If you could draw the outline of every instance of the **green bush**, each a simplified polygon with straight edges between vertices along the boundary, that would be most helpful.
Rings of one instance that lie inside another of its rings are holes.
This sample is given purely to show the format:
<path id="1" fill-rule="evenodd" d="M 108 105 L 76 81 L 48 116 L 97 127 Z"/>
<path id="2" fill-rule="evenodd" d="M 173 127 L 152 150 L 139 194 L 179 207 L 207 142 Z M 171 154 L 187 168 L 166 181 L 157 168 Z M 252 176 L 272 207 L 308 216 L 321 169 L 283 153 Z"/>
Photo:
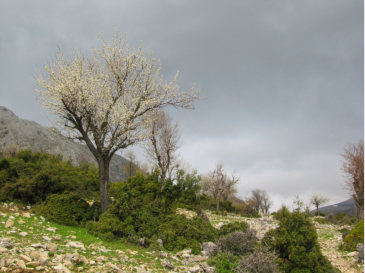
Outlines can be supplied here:
<path id="1" fill-rule="evenodd" d="M 314 215 L 316 216 L 320 216 L 324 217 L 327 215 L 321 211 L 316 211 Z"/>
<path id="2" fill-rule="evenodd" d="M 33 208 L 35 212 L 44 216 L 49 220 L 55 222 L 59 224 L 73 226 L 85 225 L 87 221 L 93 219 L 94 211 L 90 207 L 88 203 L 80 197 L 78 193 L 66 193 L 62 194 L 54 194 L 47 197 L 46 201 L 40 205 Z"/>
<path id="3" fill-rule="evenodd" d="M 316 230 L 309 217 L 304 213 L 297 210 L 291 212 L 286 208 L 284 207 L 280 210 L 279 210 L 276 216 L 279 221 L 279 228 L 267 232 L 262 242 L 267 245 L 279 255 L 278 261 L 279 269 L 285 272 L 336 272 L 329 261 L 322 254 L 318 240 Z"/>
<path id="4" fill-rule="evenodd" d="M 228 273 L 235 272 L 235 270 L 237 266 L 240 259 L 240 257 L 232 255 L 231 253 L 221 253 L 217 255 L 212 257 L 209 261 L 210 265 L 215 267 L 217 273 Z"/>
<path id="5" fill-rule="evenodd" d="M 340 221 L 345 217 L 347 217 L 347 213 L 345 212 L 341 213 L 341 211 L 337 212 L 337 213 L 334 217 L 335 220 Z"/>
<path id="6" fill-rule="evenodd" d="M 248 230 L 249 228 L 249 224 L 245 222 L 240 222 L 234 221 L 236 222 L 229 223 L 222 226 L 220 228 L 218 231 L 218 236 L 224 236 L 235 231 L 240 231 L 244 232 Z"/>
<path id="7" fill-rule="evenodd" d="M 332 224 L 323 218 L 315 218 L 314 221 L 321 224 Z"/>
<path id="8" fill-rule="evenodd" d="M 345 237 L 343 247 L 342 245 L 342 250 L 349 251 L 355 251 L 356 249 L 357 244 L 360 243 L 364 244 L 364 220 L 362 219 L 361 221 L 357 223 L 351 233 L 350 233 Z"/>
<path id="9" fill-rule="evenodd" d="M 33 152 L 29 149 L 19 151 L 16 157 L 3 158 L 0 162 L 0 201 L 12 201 L 15 199 L 21 200 L 25 203 L 38 204 L 46 200 L 47 197 L 52 194 L 60 194 L 66 191 L 73 192 L 77 192 L 83 199 L 92 199 L 99 198 L 98 193 L 99 188 L 98 181 L 98 171 L 95 165 L 86 163 L 79 166 L 72 166 L 71 161 L 63 162 L 61 155 L 55 156 L 38 152 Z"/>
<path id="10" fill-rule="evenodd" d="M 186 248 L 192 248 L 193 253 L 196 254 L 200 252 L 200 243 L 214 240 L 218 234 L 208 221 L 204 221 L 200 218 L 196 218 L 189 220 L 184 216 L 175 214 L 175 209 L 178 204 L 190 203 L 195 206 L 200 202 L 196 194 L 199 189 L 196 184 L 199 178 L 195 172 L 189 174 L 182 171 L 178 171 L 178 181 L 174 185 L 170 179 L 166 180 L 165 188 L 161 191 L 161 185 L 158 170 L 146 175 L 138 173 L 133 177 L 128 178 L 126 182 L 120 182 L 111 184 L 110 189 L 110 195 L 114 198 L 115 202 L 109 207 L 108 211 L 101 216 L 99 222 L 89 222 L 87 226 L 90 233 L 98 236 L 111 238 L 113 233 L 114 238 L 122 237 L 131 242 L 138 242 L 138 238 L 145 238 L 146 245 L 158 249 L 159 247 L 156 242 L 157 238 L 163 239 L 164 247 L 168 250 L 173 250 L 177 251 Z"/>
<path id="11" fill-rule="evenodd" d="M 159 236 L 162 240 L 166 249 L 171 250 L 177 251 L 182 250 L 185 248 L 192 248 L 192 253 L 196 254 L 200 253 L 201 248 L 199 243 L 210 241 L 214 241 L 217 236 L 217 232 L 215 228 L 208 222 L 200 218 L 195 218 L 189 221 L 185 216 L 176 214 L 166 216 L 165 221 L 161 225 L 159 231 Z"/>

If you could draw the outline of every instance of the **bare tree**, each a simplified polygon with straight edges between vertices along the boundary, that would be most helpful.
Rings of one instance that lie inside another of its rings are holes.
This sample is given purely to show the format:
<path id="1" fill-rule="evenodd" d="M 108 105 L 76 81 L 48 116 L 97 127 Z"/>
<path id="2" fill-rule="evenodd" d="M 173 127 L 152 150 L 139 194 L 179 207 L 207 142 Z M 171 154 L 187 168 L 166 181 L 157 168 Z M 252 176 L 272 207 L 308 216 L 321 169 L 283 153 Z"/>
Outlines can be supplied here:
<path id="1" fill-rule="evenodd" d="M 121 39 L 121 35 L 116 29 L 116 35 L 111 45 L 100 34 L 101 49 L 93 49 L 90 59 L 80 52 L 75 54 L 70 58 L 65 58 L 62 48 L 58 54 L 55 62 L 45 66 L 47 76 L 43 77 L 39 70 L 37 81 L 42 90 L 37 90 L 41 95 L 40 105 L 49 110 L 60 117 L 52 124 L 69 137 L 85 143 L 97 160 L 99 168 L 99 185 L 102 213 L 106 211 L 111 203 L 109 195 L 109 163 L 115 152 L 136 143 L 150 138 L 151 132 L 145 128 L 150 128 L 154 118 L 150 114 L 153 110 L 162 108 L 170 105 L 187 109 L 193 109 L 195 101 L 199 99 L 200 90 L 193 88 L 185 92 L 180 92 L 175 82 L 177 78 L 177 74 L 172 82 L 163 84 L 163 79 L 159 76 L 160 70 L 160 63 L 154 59 L 150 51 L 148 58 L 144 57 L 144 49 L 142 45 L 137 49 L 130 50 L 125 40 Z"/>
<path id="2" fill-rule="evenodd" d="M 137 164 L 136 157 L 135 153 L 131 150 L 127 150 L 124 155 L 125 158 L 128 159 L 128 162 L 129 163 L 125 164 L 124 169 L 125 173 L 130 177 L 134 176 L 136 173 L 138 168 Z"/>
<path id="3" fill-rule="evenodd" d="M 342 155 L 343 159 L 342 164 L 342 170 L 348 179 L 345 182 L 345 188 L 349 191 L 350 195 L 355 201 L 357 209 L 357 220 L 363 219 L 364 213 L 364 141 L 360 140 L 358 144 L 348 144 L 348 147 L 344 149 L 344 153 Z"/>
<path id="4" fill-rule="evenodd" d="M 13 144 L 9 145 L 4 148 L 3 149 L 3 156 L 8 157 L 16 157 L 17 153 L 22 149 L 16 144 Z"/>
<path id="5" fill-rule="evenodd" d="M 329 202 L 330 200 L 330 199 L 326 197 L 319 193 L 313 193 L 310 197 L 310 204 L 314 205 L 316 208 L 318 216 L 319 214 L 319 208 L 320 206 L 325 204 Z"/>
<path id="6" fill-rule="evenodd" d="M 233 191 L 235 189 L 235 185 L 239 182 L 239 178 L 236 177 L 234 173 L 233 173 L 230 178 L 224 171 L 224 167 L 222 162 L 220 162 L 216 164 L 216 168 L 212 171 L 206 176 L 204 178 L 202 182 L 203 189 L 207 190 L 208 188 L 210 193 L 215 199 L 216 197 L 217 207 L 217 211 L 219 211 L 219 203 L 224 192 L 228 193 L 228 197 L 230 193 L 229 190 Z"/>
<path id="7" fill-rule="evenodd" d="M 262 209 L 263 197 L 263 191 L 258 189 L 256 189 L 251 191 L 251 197 L 250 195 L 249 200 L 252 205 L 253 209 L 254 209 L 258 212 L 260 212 L 261 207 Z"/>
<path id="8" fill-rule="evenodd" d="M 262 191 L 262 202 L 261 206 L 262 210 L 265 214 L 268 214 L 269 212 L 269 210 L 273 204 L 273 200 L 271 198 L 267 193 L 266 191 Z"/>
<path id="9" fill-rule="evenodd" d="M 222 195 L 223 201 L 226 201 L 231 197 L 235 196 L 236 192 L 237 194 L 237 189 L 236 187 L 237 181 L 236 181 L 233 179 L 228 179 L 227 182 L 225 189 L 222 191 Z"/>
<path id="10" fill-rule="evenodd" d="M 165 181 L 167 174 L 171 178 L 173 170 L 177 168 L 179 161 L 179 155 L 177 151 L 182 145 L 180 139 L 180 135 L 178 131 L 179 124 L 177 122 L 173 124 L 171 116 L 167 113 L 162 110 L 158 110 L 153 113 L 155 117 L 151 125 L 150 132 L 150 137 L 148 141 L 143 145 L 144 154 L 148 161 L 153 164 L 158 166 L 160 170 L 161 190 L 165 188 Z"/>

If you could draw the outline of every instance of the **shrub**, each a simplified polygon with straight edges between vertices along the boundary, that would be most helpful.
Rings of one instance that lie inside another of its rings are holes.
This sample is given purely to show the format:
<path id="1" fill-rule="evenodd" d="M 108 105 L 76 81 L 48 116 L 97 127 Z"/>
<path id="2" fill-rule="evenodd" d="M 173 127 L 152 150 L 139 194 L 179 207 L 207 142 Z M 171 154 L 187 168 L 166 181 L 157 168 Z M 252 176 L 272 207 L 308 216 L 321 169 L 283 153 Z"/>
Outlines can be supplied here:
<path id="1" fill-rule="evenodd" d="M 284 206 L 277 214 L 276 216 L 279 220 L 279 226 L 277 229 L 271 230 L 266 234 L 262 242 L 267 245 L 279 255 L 278 261 L 279 269 L 285 272 L 330 272 L 334 270 L 330 262 L 322 254 L 318 241 L 316 230 L 309 217 L 304 213 L 297 210 L 291 212 Z"/>
<path id="2" fill-rule="evenodd" d="M 55 222 L 59 224 L 73 226 L 85 225 L 86 221 L 93 219 L 94 211 L 92 211 L 89 205 L 85 200 L 81 199 L 77 193 L 66 193 L 62 194 L 54 194 L 49 196 L 44 203 L 35 208 L 35 212 L 47 217 L 48 220 Z"/>
<path id="3" fill-rule="evenodd" d="M 340 210 L 339 213 L 338 211 L 335 217 L 334 215 L 334 219 L 338 221 L 340 221 L 344 218 L 347 217 L 348 219 L 347 214 L 348 213 L 344 212 L 342 214 Z"/>
<path id="4" fill-rule="evenodd" d="M 13 144 L 6 146 L 3 150 L 2 152 L 4 157 L 15 157 L 17 154 L 21 149 L 18 145 L 14 144 Z"/>
<path id="5" fill-rule="evenodd" d="M 220 227 L 218 234 L 220 236 L 224 236 L 235 231 L 240 231 L 244 232 L 248 230 L 249 228 L 249 224 L 245 222 L 237 222 L 237 221 L 235 222 L 226 224 Z"/>
<path id="6" fill-rule="evenodd" d="M 355 251 L 358 243 L 364 243 L 364 220 L 362 219 L 361 221 L 357 223 L 351 233 L 348 234 L 344 239 L 344 243 L 342 247 L 342 250 L 349 251 Z"/>
<path id="7" fill-rule="evenodd" d="M 339 222 L 339 221 L 335 219 L 334 214 L 333 212 L 325 216 L 325 220 L 326 220 L 332 224 L 333 224 L 337 225 Z"/>
<path id="8" fill-rule="evenodd" d="M 314 221 L 321 224 L 329 224 L 331 223 L 326 220 L 322 218 L 315 218 Z"/>
<path id="9" fill-rule="evenodd" d="M 240 273 L 274 273 L 279 272 L 277 263 L 276 265 L 277 254 L 270 252 L 268 248 L 262 247 L 257 247 L 252 254 L 242 257 L 237 266 L 235 272 Z"/>
<path id="10" fill-rule="evenodd" d="M 161 224 L 159 231 L 159 237 L 163 240 L 164 246 L 167 250 L 171 250 L 177 251 L 182 250 L 185 248 L 192 248 L 192 254 L 199 254 L 201 249 L 200 244 L 198 244 L 209 241 L 213 241 L 217 236 L 217 232 L 215 228 L 208 222 L 200 218 L 195 218 L 189 221 L 184 215 L 171 214 L 166 217 L 163 224 Z"/>
<path id="11" fill-rule="evenodd" d="M 221 253 L 229 253 L 235 256 L 242 256 L 253 251 L 254 248 L 257 244 L 258 238 L 256 237 L 256 233 L 253 229 L 249 229 L 245 232 L 236 231 L 225 236 L 221 237 L 215 242 L 217 246 L 215 254 L 217 255 Z"/>
<path id="12" fill-rule="evenodd" d="M 237 204 L 236 206 L 235 204 L 235 209 L 234 213 L 241 215 L 242 217 L 255 218 L 259 218 L 260 216 L 256 210 L 255 210 L 251 207 L 246 204 Z"/>
<path id="13" fill-rule="evenodd" d="M 5 158 L 0 161 L 0 197 L 1 201 L 11 201 L 15 199 L 20 199 L 25 203 L 35 204 L 45 201 L 48 196 L 52 194 L 60 194 L 66 191 L 77 192 L 83 198 L 87 199 L 98 198 L 98 172 L 96 168 L 93 164 L 83 164 L 79 166 L 72 166 L 70 162 L 62 162 L 62 156 L 55 156 L 38 152 L 33 153 L 29 148 L 18 152 L 16 157 L 9 158 Z"/>
<path id="14" fill-rule="evenodd" d="M 230 253 L 221 253 L 217 255 L 212 257 L 209 261 L 210 265 L 215 267 L 217 273 L 229 273 L 234 272 L 237 266 L 240 259 L 240 257 L 235 256 Z"/>
<path id="15" fill-rule="evenodd" d="M 314 215 L 316 216 L 320 216 L 324 217 L 327 215 L 321 211 L 316 211 Z"/>

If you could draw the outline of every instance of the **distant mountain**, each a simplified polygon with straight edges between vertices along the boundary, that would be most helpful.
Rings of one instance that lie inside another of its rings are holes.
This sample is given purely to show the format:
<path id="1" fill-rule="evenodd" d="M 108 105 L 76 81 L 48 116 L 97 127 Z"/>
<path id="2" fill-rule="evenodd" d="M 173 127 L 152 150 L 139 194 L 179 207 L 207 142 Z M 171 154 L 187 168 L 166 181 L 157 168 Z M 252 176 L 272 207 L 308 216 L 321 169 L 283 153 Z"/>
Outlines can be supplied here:
<path id="1" fill-rule="evenodd" d="M 321 207 L 320 206 L 319 210 L 326 214 L 332 213 L 337 214 L 337 212 L 342 211 L 340 212 L 345 212 L 350 216 L 356 216 L 355 214 L 355 210 L 356 206 L 355 202 L 352 198 L 342 202 L 332 205 Z M 313 210 L 310 212 L 314 215 L 316 211 L 316 209 L 314 210 Z"/>
<path id="2" fill-rule="evenodd" d="M 40 151 L 56 155 L 57 154 L 63 155 L 63 159 L 66 160 L 71 159 L 72 165 L 77 165 L 85 160 L 91 162 L 97 163 L 93 155 L 86 146 L 75 142 L 56 132 L 40 125 L 33 121 L 24 120 L 19 118 L 10 110 L 4 107 L 0 106 L 0 149 L 12 144 L 16 144 L 21 148 L 32 148 L 33 151 Z M 120 180 L 124 180 L 128 177 L 124 173 L 124 165 L 129 161 L 123 157 L 118 155 L 114 155 L 110 164 L 110 181 L 116 182 Z"/>

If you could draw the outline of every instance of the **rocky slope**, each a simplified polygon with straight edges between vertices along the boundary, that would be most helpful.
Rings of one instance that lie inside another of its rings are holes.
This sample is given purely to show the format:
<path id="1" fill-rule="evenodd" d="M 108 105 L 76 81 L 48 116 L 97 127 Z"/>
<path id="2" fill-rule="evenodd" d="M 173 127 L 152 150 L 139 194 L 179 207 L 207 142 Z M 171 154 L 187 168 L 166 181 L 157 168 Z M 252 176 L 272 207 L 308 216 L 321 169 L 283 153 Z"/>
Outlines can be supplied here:
<path id="1" fill-rule="evenodd" d="M 135 272 L 139 273 L 156 272 L 214 272 L 214 269 L 207 264 L 208 256 L 205 256 L 214 243 L 203 243 L 202 255 L 193 255 L 190 250 L 184 250 L 175 254 L 162 251 L 155 251 L 126 244 L 115 245 L 104 242 L 97 238 L 91 239 L 92 235 L 86 235 L 85 229 L 60 226 L 46 221 L 42 216 L 38 217 L 26 210 L 17 207 L 17 205 L 4 203 L 0 205 L 0 272 L 106 272 Z M 341 241 L 341 234 L 338 226 L 315 224 L 317 229 L 322 250 L 335 267 L 339 268 L 343 272 L 364 272 L 362 265 L 355 262 L 356 253 L 338 252 L 338 246 Z M 277 226 L 277 222 L 269 216 L 256 219 L 243 218 L 235 215 L 217 216 L 207 211 L 208 218 L 217 228 L 225 222 L 234 221 L 247 221 L 260 235 Z M 189 218 L 194 216 L 195 212 L 180 209 L 176 212 Z"/>
<path id="2" fill-rule="evenodd" d="M 63 155 L 63 159 L 66 160 L 70 159 L 75 166 L 84 160 L 93 162 L 96 164 L 95 158 L 85 145 L 81 145 L 67 138 L 66 137 L 40 125 L 33 121 L 24 120 L 19 118 L 10 110 L 4 107 L 0 106 L 0 149 L 12 144 L 16 144 L 23 149 L 27 148 L 31 148 L 35 151 L 40 151 L 56 155 L 59 154 Z M 110 163 L 110 180 L 114 182 L 127 179 L 124 173 L 124 165 L 129 161 L 123 157 L 115 154 Z"/>

